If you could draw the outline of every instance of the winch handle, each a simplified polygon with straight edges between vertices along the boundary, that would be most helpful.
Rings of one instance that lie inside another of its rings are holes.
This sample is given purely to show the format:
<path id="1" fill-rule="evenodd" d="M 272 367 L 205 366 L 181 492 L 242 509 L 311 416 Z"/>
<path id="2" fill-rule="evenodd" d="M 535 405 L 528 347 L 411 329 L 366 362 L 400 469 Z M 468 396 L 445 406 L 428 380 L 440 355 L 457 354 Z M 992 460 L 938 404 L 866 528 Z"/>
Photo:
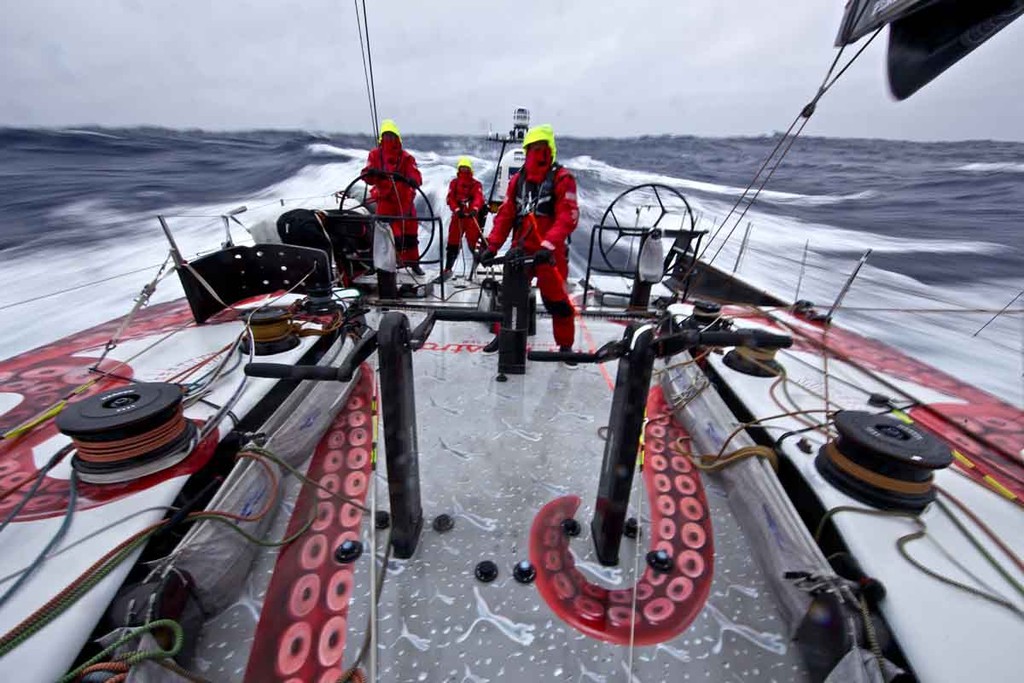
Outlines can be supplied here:
<path id="1" fill-rule="evenodd" d="M 277 379 L 350 382 L 357 368 L 377 350 L 376 332 L 371 331 L 360 338 L 340 366 L 321 366 L 293 365 L 274 363 L 250 363 L 245 366 L 244 372 L 247 376 Z"/>
<path id="2" fill-rule="evenodd" d="M 410 347 L 414 350 L 420 349 L 427 340 L 435 324 L 437 318 L 435 312 L 431 311 L 420 324 L 413 328 L 410 334 Z"/>
<path id="3" fill-rule="evenodd" d="M 371 356 L 378 349 L 377 337 L 377 333 L 371 330 L 366 332 L 363 336 L 358 339 L 353 349 L 337 369 L 337 380 L 346 382 L 351 380 L 359 366 Z"/>
<path id="4" fill-rule="evenodd" d="M 720 331 L 706 331 L 699 334 L 700 340 L 698 345 L 707 346 L 742 346 L 754 348 L 773 349 L 788 348 L 793 345 L 792 336 L 776 334 L 756 329 Z"/>
<path id="5" fill-rule="evenodd" d="M 794 343 L 791 336 L 774 334 L 761 330 L 750 329 L 746 330 L 720 331 L 708 331 L 686 330 L 657 338 L 652 342 L 657 356 L 662 357 L 674 355 L 698 346 L 728 347 L 735 346 L 768 349 L 788 348 Z"/>
<path id="6" fill-rule="evenodd" d="M 619 340 L 607 343 L 595 351 L 590 353 L 569 351 L 529 351 L 528 360 L 543 362 L 557 362 L 566 361 L 578 363 L 603 363 L 620 358 L 628 351 L 628 346 L 623 345 Z"/>
<path id="7" fill-rule="evenodd" d="M 334 381 L 338 379 L 339 368 L 331 366 L 313 366 L 293 365 L 274 363 L 250 363 L 245 366 L 244 373 L 248 376 L 253 377 L 294 380 Z"/>

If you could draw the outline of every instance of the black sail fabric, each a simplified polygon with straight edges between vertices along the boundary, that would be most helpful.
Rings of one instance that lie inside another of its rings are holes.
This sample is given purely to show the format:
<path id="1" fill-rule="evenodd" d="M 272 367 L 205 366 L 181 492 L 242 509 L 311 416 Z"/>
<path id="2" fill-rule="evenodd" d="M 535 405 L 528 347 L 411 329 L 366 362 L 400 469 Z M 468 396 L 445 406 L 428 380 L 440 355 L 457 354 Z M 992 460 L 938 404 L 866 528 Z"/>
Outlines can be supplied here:
<path id="1" fill-rule="evenodd" d="M 890 33 L 887 62 L 890 90 L 898 100 L 906 99 L 1001 30 L 1024 12 L 1024 0 L 849 0 L 835 45 L 840 47 L 854 42 L 889 23 Z"/>
<path id="2" fill-rule="evenodd" d="M 887 62 L 890 89 L 897 99 L 904 100 L 945 71 L 1024 13 L 1024 0 L 944 0 L 893 22 L 891 26 Z"/>
<path id="3" fill-rule="evenodd" d="M 849 0 L 835 45 L 839 47 L 856 41 L 880 27 L 935 3 L 938 0 Z M 970 4 L 978 0 L 965 0 Z"/>

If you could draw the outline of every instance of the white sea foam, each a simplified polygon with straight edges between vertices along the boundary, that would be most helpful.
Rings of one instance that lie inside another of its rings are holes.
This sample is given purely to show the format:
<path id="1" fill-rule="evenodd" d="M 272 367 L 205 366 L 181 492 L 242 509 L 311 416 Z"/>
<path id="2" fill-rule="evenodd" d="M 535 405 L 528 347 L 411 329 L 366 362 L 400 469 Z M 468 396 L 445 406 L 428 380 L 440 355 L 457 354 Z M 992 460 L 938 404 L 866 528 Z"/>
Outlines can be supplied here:
<path id="1" fill-rule="evenodd" d="M 310 143 L 306 148 L 308 152 L 314 155 L 344 157 L 365 160 L 369 150 L 354 148 L 347 148 L 339 147 L 326 143 Z"/>
<path id="2" fill-rule="evenodd" d="M 711 194 L 738 197 L 743 194 L 744 188 L 701 181 L 636 170 L 625 169 L 613 166 L 587 155 L 570 158 L 564 162 L 570 168 L 596 174 L 603 180 L 614 183 L 629 186 L 645 183 L 659 183 L 672 187 L 699 191 Z M 874 195 L 874 191 L 864 191 L 847 195 L 810 195 L 771 190 L 762 190 L 759 195 L 759 200 L 776 204 L 787 204 L 808 206 L 833 204 L 867 198 Z"/>
<path id="3" fill-rule="evenodd" d="M 104 132 L 83 129 L 66 128 L 54 131 L 61 134 L 77 135 L 97 137 L 112 139 L 126 139 L 122 137 Z"/>
<path id="4" fill-rule="evenodd" d="M 1001 172 L 1008 173 L 1024 173 L 1024 162 L 977 162 L 956 167 L 954 170 L 972 173 L 997 173 Z"/>

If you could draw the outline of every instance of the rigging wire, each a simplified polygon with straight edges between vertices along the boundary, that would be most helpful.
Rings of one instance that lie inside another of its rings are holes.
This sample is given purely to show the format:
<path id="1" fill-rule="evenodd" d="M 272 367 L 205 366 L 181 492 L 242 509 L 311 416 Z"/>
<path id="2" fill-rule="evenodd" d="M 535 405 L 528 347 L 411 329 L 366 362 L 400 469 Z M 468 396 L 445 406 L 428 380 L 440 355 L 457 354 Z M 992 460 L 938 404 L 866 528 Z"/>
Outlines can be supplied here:
<path id="1" fill-rule="evenodd" d="M 367 63 L 367 51 L 364 45 L 363 30 L 363 22 L 360 17 L 359 0 L 353 0 L 354 7 L 356 15 L 356 21 L 359 38 L 364 77 L 371 118 L 371 127 L 375 141 L 379 138 L 379 132 L 376 106 L 370 74 Z M 364 16 L 365 14 L 365 3 L 364 5 Z M 368 34 L 366 43 L 368 43 Z"/>
<path id="2" fill-rule="evenodd" d="M 758 170 L 754 177 L 732 207 L 726 217 L 712 235 L 699 256 L 695 254 L 694 266 L 697 260 L 702 258 L 710 248 L 711 244 L 728 221 L 731 216 L 743 201 L 748 193 L 780 148 L 794 128 L 801 117 L 805 118 L 804 124 L 813 114 L 817 103 L 821 98 L 825 92 L 836 81 L 828 82 L 831 76 L 839 62 L 847 45 L 843 44 L 838 51 L 834 59 L 824 77 L 817 93 L 810 103 L 804 107 L 790 125 L 786 132 L 777 143 L 775 147 L 762 164 Z M 858 52 L 843 69 L 839 74 L 842 75 L 878 34 L 881 30 L 881 26 L 863 47 Z M 725 241 L 728 241 L 731 236 L 742 219 L 743 215 L 740 215 Z M 760 186 L 747 208 L 756 200 L 757 196 L 766 184 L 767 180 Z M 855 20 L 859 21 L 866 9 L 867 5 L 866 2 Z M 780 157 L 775 167 L 776 169 L 788 151 L 788 149 Z M 718 252 L 714 255 L 717 256 Z"/>
<path id="3" fill-rule="evenodd" d="M 1015 303 L 1024 294 L 1024 290 L 1021 290 L 1016 296 L 1001 309 L 988 321 L 970 336 L 975 337 L 986 328 L 1000 316 L 1008 312 L 1013 313 L 1009 310 L 1011 305 Z"/>
<path id="4" fill-rule="evenodd" d="M 833 78 L 833 74 L 846 47 L 841 47 L 826 74 L 818 91 L 809 103 L 805 105 L 760 167 L 754 177 L 735 202 L 725 218 L 712 235 L 699 255 L 695 257 L 684 279 L 693 271 L 699 261 L 703 261 L 712 244 L 726 224 L 744 201 L 748 199 L 725 238 L 707 263 L 713 263 L 730 239 L 750 208 L 757 200 L 761 192 L 780 166 L 815 111 L 818 102 L 859 57 L 881 32 L 881 26 Z M 771 168 L 748 200 L 750 191 L 770 164 Z M 793 132 L 799 122 L 799 128 Z"/>
<path id="5" fill-rule="evenodd" d="M 370 46 L 370 25 L 367 18 L 367 0 L 362 0 L 362 26 L 367 34 L 367 61 L 370 62 L 370 91 L 373 97 L 374 107 L 374 120 L 377 125 L 375 129 L 380 137 L 380 114 L 377 109 L 377 84 L 374 80 L 374 53 Z"/>
<path id="6" fill-rule="evenodd" d="M 377 678 L 378 634 L 378 613 L 379 591 L 371 597 L 370 607 L 369 626 L 370 654 L 369 669 L 370 680 L 375 682 Z M 370 565 L 370 582 L 373 587 L 377 587 L 377 565 L 376 561 L 377 551 L 377 526 L 375 516 L 368 516 L 369 520 L 370 546 L 372 550 L 372 555 Z M 371 510 L 377 510 L 377 495 L 378 479 L 376 453 L 371 463 L 372 488 L 370 492 L 371 498 L 369 506 Z M 375 378 L 374 387 L 374 396 L 372 400 L 373 414 L 370 419 L 376 419 L 376 395 L 379 378 Z M 376 423 L 374 429 L 374 440 L 376 437 Z M 390 531 L 387 541 L 390 547 Z"/>
<path id="7" fill-rule="evenodd" d="M 379 114 L 377 104 L 373 66 L 372 59 L 372 51 L 370 43 L 370 35 L 368 23 L 366 4 L 366 0 L 362 0 L 362 15 L 366 41 L 366 53 L 369 66 L 369 72 L 372 102 L 373 113 L 376 137 L 379 137 Z"/>
<path id="8" fill-rule="evenodd" d="M 161 264 L 152 264 L 141 268 L 73 286 L 63 289 L 32 297 L 27 299 L 0 305 L 0 311 L 49 298 L 96 285 L 131 275 L 147 271 L 159 266 Z"/>

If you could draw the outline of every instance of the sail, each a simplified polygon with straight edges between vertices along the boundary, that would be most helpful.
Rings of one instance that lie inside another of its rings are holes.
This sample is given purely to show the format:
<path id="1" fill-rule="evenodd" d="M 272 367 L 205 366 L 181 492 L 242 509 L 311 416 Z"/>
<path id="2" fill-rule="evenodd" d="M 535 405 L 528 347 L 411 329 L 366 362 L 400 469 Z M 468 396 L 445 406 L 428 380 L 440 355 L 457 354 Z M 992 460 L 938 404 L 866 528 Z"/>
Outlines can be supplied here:
<path id="1" fill-rule="evenodd" d="M 902 100 L 910 96 L 1005 27 L 1024 12 L 1024 0 L 942 0 L 894 21 L 891 25 L 887 60 L 890 89 L 897 99 Z"/>
<path id="2" fill-rule="evenodd" d="M 839 47 L 856 41 L 880 27 L 934 3 L 938 0 L 849 0 L 839 33 L 836 39 L 836 46 Z M 984 0 L 980 0 L 981 4 L 985 4 Z M 971 3 L 976 0 L 966 0 Z"/>

